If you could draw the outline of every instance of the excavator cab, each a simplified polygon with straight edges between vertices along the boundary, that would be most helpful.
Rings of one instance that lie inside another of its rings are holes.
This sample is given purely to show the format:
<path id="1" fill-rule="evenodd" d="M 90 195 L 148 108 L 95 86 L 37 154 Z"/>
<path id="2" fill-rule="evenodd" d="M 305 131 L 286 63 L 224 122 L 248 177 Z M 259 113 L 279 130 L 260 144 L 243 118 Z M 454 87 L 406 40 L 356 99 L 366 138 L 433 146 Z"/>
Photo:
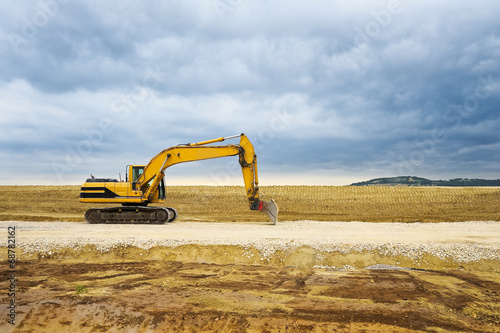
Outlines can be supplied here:
<path id="1" fill-rule="evenodd" d="M 128 165 L 127 176 L 127 181 L 132 182 L 137 182 L 141 180 L 139 179 L 143 174 L 145 166 L 146 165 Z"/>
<path id="2" fill-rule="evenodd" d="M 140 189 L 141 181 L 141 176 L 143 176 L 145 165 L 128 165 L 127 176 L 127 181 L 131 183 L 134 189 Z M 153 202 L 164 202 L 166 195 L 164 179 L 162 179 L 158 185 L 158 196 L 153 198 Z"/>

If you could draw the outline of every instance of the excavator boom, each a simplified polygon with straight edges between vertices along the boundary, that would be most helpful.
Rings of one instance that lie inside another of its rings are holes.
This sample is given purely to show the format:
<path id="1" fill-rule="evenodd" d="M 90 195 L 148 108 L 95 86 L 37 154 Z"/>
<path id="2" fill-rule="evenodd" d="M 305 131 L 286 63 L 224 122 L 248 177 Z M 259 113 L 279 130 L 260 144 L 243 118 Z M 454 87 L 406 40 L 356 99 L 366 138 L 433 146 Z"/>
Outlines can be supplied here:
<path id="1" fill-rule="evenodd" d="M 225 137 L 194 143 L 183 144 L 165 149 L 152 158 L 146 166 L 129 166 L 127 182 L 120 182 L 98 179 L 99 180 L 89 179 L 82 186 L 82 191 L 80 197 L 80 202 L 109 203 L 120 203 L 123 207 L 92 209 L 86 212 L 85 217 L 89 223 L 162 223 L 173 221 L 177 216 L 177 210 L 167 207 L 145 207 L 150 203 L 165 203 L 164 188 L 164 173 L 166 169 L 176 164 L 215 158 L 238 155 L 244 181 L 246 194 L 251 210 L 257 210 L 267 213 L 273 223 L 276 224 L 278 217 L 278 208 L 274 200 L 266 202 L 260 200 L 259 195 L 257 164 L 257 158 L 252 144 L 245 135 L 241 134 L 237 136 Z M 218 145 L 213 144 L 237 137 L 241 138 L 239 144 Z"/>

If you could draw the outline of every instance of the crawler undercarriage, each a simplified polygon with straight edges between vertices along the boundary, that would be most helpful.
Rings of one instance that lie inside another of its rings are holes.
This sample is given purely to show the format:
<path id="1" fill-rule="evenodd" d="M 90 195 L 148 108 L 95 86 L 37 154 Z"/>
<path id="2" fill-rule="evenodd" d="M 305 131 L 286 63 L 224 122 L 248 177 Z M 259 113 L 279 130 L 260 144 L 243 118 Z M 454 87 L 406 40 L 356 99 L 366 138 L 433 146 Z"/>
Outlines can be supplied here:
<path id="1" fill-rule="evenodd" d="M 85 218 L 88 223 L 95 224 L 163 224 L 169 222 L 173 222 L 177 217 L 177 212 L 174 208 L 168 207 L 127 206 L 119 206 L 121 207 L 101 208 L 93 208 L 86 211 Z"/>

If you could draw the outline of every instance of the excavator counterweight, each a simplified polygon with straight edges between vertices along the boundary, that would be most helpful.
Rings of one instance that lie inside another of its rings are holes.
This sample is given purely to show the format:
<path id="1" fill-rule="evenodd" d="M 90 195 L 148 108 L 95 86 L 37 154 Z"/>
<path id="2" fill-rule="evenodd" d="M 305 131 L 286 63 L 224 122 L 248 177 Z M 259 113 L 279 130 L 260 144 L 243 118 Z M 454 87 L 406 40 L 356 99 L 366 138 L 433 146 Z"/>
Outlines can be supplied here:
<path id="1" fill-rule="evenodd" d="M 90 178 L 81 186 L 80 201 L 84 203 L 114 203 L 122 205 L 117 207 L 95 208 L 89 209 L 85 214 L 85 218 L 88 223 L 97 223 L 120 224 L 124 223 L 145 224 L 161 224 L 174 221 L 178 215 L 176 209 L 169 207 L 148 207 L 148 203 L 165 203 L 164 171 L 175 164 L 238 155 L 244 181 L 246 194 L 251 210 L 257 210 L 267 213 L 273 224 L 277 223 L 279 210 L 273 199 L 267 202 L 260 200 L 259 193 L 257 167 L 257 158 L 252 144 L 245 134 L 235 136 L 225 137 L 194 143 L 183 144 L 168 148 L 159 153 L 146 165 L 128 165 L 126 181 L 104 178 Z M 241 138 L 239 144 L 219 145 L 212 144 L 237 137 Z"/>

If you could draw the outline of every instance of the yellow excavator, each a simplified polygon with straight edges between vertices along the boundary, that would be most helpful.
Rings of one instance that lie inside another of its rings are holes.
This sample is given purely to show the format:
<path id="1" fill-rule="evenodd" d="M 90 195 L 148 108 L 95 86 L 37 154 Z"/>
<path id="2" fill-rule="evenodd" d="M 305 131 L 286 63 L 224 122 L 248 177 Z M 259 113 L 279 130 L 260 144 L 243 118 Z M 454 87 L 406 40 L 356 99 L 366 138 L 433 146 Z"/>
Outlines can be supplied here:
<path id="1" fill-rule="evenodd" d="M 238 155 L 244 180 L 246 195 L 250 205 L 250 209 L 267 213 L 273 224 L 277 224 L 278 214 L 278 207 L 273 199 L 267 202 L 259 200 L 259 194 L 257 164 L 257 157 L 252 144 L 244 134 L 221 138 L 195 143 L 182 144 L 165 149 L 151 159 L 147 165 L 131 165 L 127 166 L 126 182 L 113 179 L 91 177 L 82 184 L 80 196 L 80 201 L 84 203 L 116 203 L 122 205 L 116 207 L 94 208 L 85 211 L 85 218 L 88 223 L 123 224 L 161 224 L 174 221 L 179 216 L 175 208 L 167 207 L 148 207 L 148 203 L 165 203 L 165 194 L 164 173 L 167 168 L 176 164 L 215 158 Z M 210 145 L 219 142 L 240 137 L 240 144 L 218 145 Z"/>

